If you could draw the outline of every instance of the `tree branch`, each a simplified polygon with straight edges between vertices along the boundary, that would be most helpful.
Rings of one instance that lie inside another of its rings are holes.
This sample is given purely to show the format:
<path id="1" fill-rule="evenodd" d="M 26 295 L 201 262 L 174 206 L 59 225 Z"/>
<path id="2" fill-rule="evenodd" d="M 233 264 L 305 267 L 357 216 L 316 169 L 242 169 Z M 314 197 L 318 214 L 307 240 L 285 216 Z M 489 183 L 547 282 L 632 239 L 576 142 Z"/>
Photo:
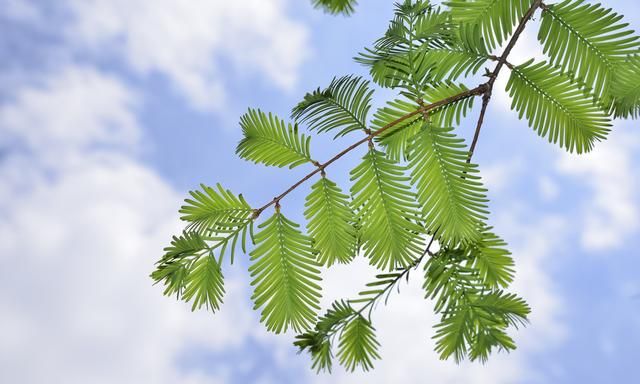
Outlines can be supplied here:
<path id="1" fill-rule="evenodd" d="M 406 120 L 418 114 L 427 112 L 440 107 L 465 99 L 481 95 L 486 92 L 487 84 L 482 84 L 474 88 L 463 92 L 428 105 L 422 106 L 416 110 L 401 117 L 393 121 L 363 138 L 340 152 L 324 163 L 320 164 L 316 164 L 316 168 L 289 187 L 289 188 L 269 202 L 254 211 L 253 218 L 257 218 L 263 211 L 272 205 L 277 204 L 282 199 L 306 181 L 315 175 L 324 171 L 324 169 L 345 155 L 361 145 L 368 142 L 388 130 Z"/>
<path id="2" fill-rule="evenodd" d="M 487 88 L 483 96 L 483 102 L 467 159 L 467 163 L 470 163 L 478 141 L 486 112 L 492 95 L 494 85 L 500 72 L 505 65 L 512 70 L 513 66 L 507 60 L 516 43 L 525 29 L 527 23 L 532 17 L 537 9 L 543 6 L 543 0 L 535 0 L 523 17 L 518 25 L 501 56 L 499 57 L 492 56 L 491 59 L 499 61 L 490 76 L 486 84 Z"/>
<path id="3" fill-rule="evenodd" d="M 484 85 L 484 91 L 482 92 L 483 102 L 478 121 L 470 148 L 467 163 L 471 161 L 473 155 L 477 144 L 484 119 L 492 94 L 494 84 L 500 72 L 505 65 L 510 68 L 513 66 L 507 61 L 507 59 L 524 30 L 527 23 L 531 18 L 537 9 L 543 6 L 542 0 L 535 0 L 529 9 L 522 18 L 504 51 L 500 57 L 490 57 L 498 62 L 496 66 L 489 76 L 489 80 Z M 437 230 L 432 236 L 423 254 L 403 269 L 400 275 L 393 280 L 383 291 L 374 297 L 361 308 L 357 313 L 359 314 L 368 307 L 372 307 L 374 303 L 390 290 L 394 286 L 413 268 L 417 267 L 426 256 L 430 254 L 430 249 L 433 244 L 437 234 Z"/>

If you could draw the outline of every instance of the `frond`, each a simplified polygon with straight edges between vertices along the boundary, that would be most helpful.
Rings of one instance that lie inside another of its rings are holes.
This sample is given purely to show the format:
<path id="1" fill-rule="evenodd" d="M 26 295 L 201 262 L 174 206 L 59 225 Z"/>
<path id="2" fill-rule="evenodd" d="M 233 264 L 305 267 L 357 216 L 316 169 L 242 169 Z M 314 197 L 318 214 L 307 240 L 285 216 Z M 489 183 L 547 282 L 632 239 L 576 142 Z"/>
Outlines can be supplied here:
<path id="1" fill-rule="evenodd" d="M 343 301 L 335 301 L 323 316 L 319 318 L 313 330 L 308 331 L 297 336 L 293 346 L 299 347 L 299 352 L 309 351 L 312 359 L 312 368 L 318 372 L 323 371 L 331 372 L 333 355 L 331 350 L 333 339 L 341 326 L 347 321 L 355 315 L 354 309 L 347 303 Z"/>
<path id="2" fill-rule="evenodd" d="M 459 125 L 462 120 L 473 107 L 474 98 L 471 97 L 453 102 L 429 111 L 430 118 L 435 126 L 450 127 Z M 466 86 L 462 84 L 457 84 L 450 82 L 445 82 L 436 84 L 431 87 L 427 88 L 422 97 L 424 103 L 428 105 L 454 96 L 468 90 Z"/>
<path id="3" fill-rule="evenodd" d="M 313 7 L 322 9 L 326 12 L 332 14 L 338 14 L 351 15 L 355 11 L 355 7 L 357 4 L 357 0 L 312 0 Z"/>
<path id="4" fill-rule="evenodd" d="M 581 0 L 569 0 L 557 4 L 549 5 L 543 12 L 538 38 L 544 47 L 544 52 L 549 55 L 551 65 L 561 67 L 563 72 L 568 72 L 593 88 L 593 96 L 599 98 L 608 95 L 612 77 L 616 68 L 616 64 L 625 60 L 628 55 L 639 53 L 638 37 L 633 35 L 633 31 L 627 28 L 629 24 L 621 22 L 622 16 L 615 13 L 610 9 L 602 8 L 600 4 L 586 4 Z"/>
<path id="5" fill-rule="evenodd" d="M 526 117 L 531 127 L 542 137 L 547 137 L 549 142 L 557 143 L 567 151 L 581 153 L 590 151 L 596 142 L 605 139 L 611 125 L 607 116 L 592 101 L 592 97 L 585 95 L 584 90 L 567 76 L 543 62 L 536 64 L 531 61 L 513 68 L 511 76 L 507 85 L 507 91 L 513 99 L 512 109 L 519 113 L 519 118 Z"/>
<path id="6" fill-rule="evenodd" d="M 481 36 L 478 25 L 474 27 L 470 26 L 462 25 L 458 29 L 458 34 L 451 37 L 447 46 L 419 51 L 417 57 L 422 61 L 426 63 L 421 66 L 424 68 L 429 68 L 429 73 L 422 76 L 424 78 L 428 78 L 430 83 L 437 84 L 443 81 L 450 81 L 455 80 L 462 76 L 469 76 L 477 73 L 490 58 L 489 52 Z"/>
<path id="7" fill-rule="evenodd" d="M 218 183 L 217 190 L 201 184 L 202 191 L 190 191 L 191 199 L 185 199 L 185 203 L 180 210 L 182 220 L 188 221 L 187 231 L 200 233 L 204 239 L 215 243 L 211 246 L 211 250 L 219 248 L 220 258 L 230 249 L 231 264 L 233 262 L 237 243 L 240 241 L 243 250 L 246 250 L 247 231 L 252 223 L 253 210 L 244 199 L 242 195 L 234 195 L 230 190 L 226 190 Z"/>
<path id="8" fill-rule="evenodd" d="M 341 364 L 349 371 L 354 371 L 359 365 L 365 372 L 373 368 L 373 361 L 380 358 L 378 353 L 379 343 L 376 338 L 375 329 L 367 319 L 359 314 L 350 320 L 341 334 L 338 349 L 338 358 Z"/>
<path id="9" fill-rule="evenodd" d="M 353 205 L 358 221 L 361 226 L 360 235 L 363 252 L 377 268 L 390 270 L 408 265 L 422 249 L 422 241 L 420 237 L 424 229 L 416 223 L 419 219 L 415 197 L 407 184 L 409 180 L 404 174 L 406 168 L 386 157 L 385 154 L 372 148 L 364 157 L 362 163 L 351 172 L 351 178 L 354 183 L 350 191 L 354 197 Z"/>
<path id="10" fill-rule="evenodd" d="M 183 296 L 184 301 L 192 301 L 192 310 L 201 308 L 203 305 L 214 312 L 218 310 L 225 292 L 224 287 L 224 278 L 220 266 L 212 254 L 208 254 L 201 257 L 194 262 L 186 277 L 186 284 Z"/>
<path id="11" fill-rule="evenodd" d="M 495 288 L 505 288 L 513 281 L 514 275 L 514 262 L 509 251 L 505 247 L 508 245 L 494 233 L 490 232 L 491 228 L 487 228 L 483 230 L 481 239 L 477 242 L 466 247 L 468 251 L 467 257 L 469 266 L 477 270 L 482 280 L 488 287 Z"/>
<path id="12" fill-rule="evenodd" d="M 342 193 L 341 189 L 333 182 L 323 176 L 312 188 L 312 192 L 307 196 L 304 215 L 308 222 L 307 227 L 309 234 L 314 240 L 314 248 L 319 251 L 318 260 L 323 265 L 330 266 L 337 262 L 342 263 L 348 263 L 355 257 L 356 249 L 356 232 L 352 222 L 353 218 L 348 196 Z"/>
<path id="13" fill-rule="evenodd" d="M 299 134 L 297 125 L 287 124 L 270 113 L 268 115 L 259 110 L 249 109 L 247 113 L 242 116 L 240 122 L 244 136 L 237 146 L 236 153 L 243 159 L 270 166 L 285 167 L 293 168 L 301 164 L 313 162 L 310 153 L 310 137 L 303 134 Z"/>
<path id="14" fill-rule="evenodd" d="M 467 162 L 468 152 L 463 140 L 452 133 L 453 128 L 440 128 L 426 122 L 419 134 L 415 136 L 411 150 L 410 162 L 412 182 L 416 188 L 418 200 L 421 204 L 427 227 L 431 233 L 437 232 L 439 238 L 446 244 L 478 240 L 479 230 L 488 213 L 486 191 L 481 182 L 477 166 Z"/>
<path id="15" fill-rule="evenodd" d="M 436 331 L 433 337 L 436 341 L 435 351 L 440 354 L 440 358 L 443 360 L 447 359 L 453 355 L 456 364 L 463 360 L 467 354 L 468 345 L 472 344 L 473 336 L 472 323 L 473 321 L 471 308 L 468 306 L 463 306 L 455 311 L 449 316 L 443 319 L 434 327 Z"/>
<path id="16" fill-rule="evenodd" d="M 306 94 L 303 101 L 298 104 L 292 111 L 292 118 L 301 123 L 307 123 L 310 129 L 326 132 L 336 129 L 341 129 L 335 137 L 343 136 L 350 132 L 357 130 L 367 130 L 367 115 L 369 111 L 373 92 L 369 87 L 369 82 L 359 77 L 349 76 L 334 78 L 328 87 L 323 90 L 319 89 L 311 93 Z"/>
<path id="17" fill-rule="evenodd" d="M 432 61 L 424 60 L 424 53 L 432 49 L 440 49 L 448 46 L 454 35 L 449 15 L 432 6 L 427 2 L 406 2 L 396 5 L 396 15 L 384 36 L 376 41 L 372 48 L 367 48 L 355 58 L 356 61 L 370 68 L 370 73 L 374 81 L 384 87 L 395 87 L 400 86 L 414 93 L 418 93 L 432 68 Z"/>
<path id="18" fill-rule="evenodd" d="M 219 262 L 214 257 L 213 250 L 206 242 L 207 238 L 203 238 L 198 232 L 184 232 L 180 237 L 174 236 L 170 246 L 165 249 L 165 254 L 157 264 L 157 269 L 150 275 L 156 283 L 163 282 L 165 286 L 164 295 L 174 295 L 187 302 L 192 302 L 192 310 L 198 309 L 204 306 L 214 312 L 218 310 L 222 302 L 222 298 L 225 292 L 223 277 Z"/>
<path id="19" fill-rule="evenodd" d="M 201 184 L 201 191 L 190 191 L 191 198 L 185 199 L 185 204 L 180 208 L 181 219 L 188 222 L 187 230 L 197 232 L 204 236 L 210 234 L 221 227 L 227 227 L 249 219 L 253 211 L 241 194 L 237 196 L 230 191 L 225 189 L 219 184 L 216 185 L 217 189 Z"/>
<path id="20" fill-rule="evenodd" d="M 170 246 L 164 248 L 165 255 L 156 263 L 157 267 L 152 273 L 151 276 L 155 283 L 163 282 L 165 286 L 164 295 L 168 296 L 175 295 L 180 298 L 183 292 L 189 270 L 194 261 L 209 251 L 209 247 L 200 234 L 196 232 L 185 232 L 180 236 L 173 236 Z"/>
<path id="21" fill-rule="evenodd" d="M 526 324 L 530 309 L 526 302 L 515 295 L 498 290 L 491 291 L 489 286 L 483 282 L 481 274 L 476 268 L 463 266 L 469 255 L 462 249 L 449 249 L 445 248 L 429 259 L 425 265 L 425 289 L 428 297 L 436 299 L 435 311 L 441 314 L 441 321 L 435 326 L 436 352 L 440 353 L 441 360 L 453 356 L 456 363 L 468 356 L 471 361 L 478 359 L 484 362 L 494 348 L 507 351 L 515 349 L 515 344 L 505 331 L 511 326 L 516 327 Z"/>
<path id="22" fill-rule="evenodd" d="M 384 147 L 386 153 L 390 159 L 397 162 L 408 159 L 409 153 L 408 148 L 414 135 L 421 129 L 423 117 L 419 114 L 417 114 L 395 125 L 378 135 L 375 140 Z M 378 109 L 375 114 L 371 124 L 374 132 L 409 114 L 415 111 L 421 107 L 414 101 L 403 99 L 397 99 L 387 103 L 387 106 Z"/>
<path id="23" fill-rule="evenodd" d="M 297 332 L 308 329 L 315 319 L 316 313 L 319 309 L 320 289 L 318 283 L 321 279 L 311 240 L 298 230 L 299 225 L 289 220 L 278 211 L 274 215 L 259 226 L 261 230 L 253 237 L 257 247 L 250 253 L 251 265 L 248 271 L 254 280 L 250 283 L 254 288 L 253 300 L 255 309 L 262 307 L 261 320 L 270 332 L 281 333 L 290 328 Z"/>
<path id="24" fill-rule="evenodd" d="M 468 295 L 475 295 L 490 287 L 483 283 L 478 270 L 466 265 L 466 254 L 465 249 L 445 248 L 440 251 L 428 259 L 424 266 L 425 276 L 425 281 L 423 287 L 426 293 L 425 298 L 431 299 L 435 299 L 435 311 L 446 313 L 461 305 Z"/>
<path id="25" fill-rule="evenodd" d="M 624 64 L 617 65 L 613 73 L 613 79 L 611 87 L 612 105 L 612 112 L 616 118 L 638 118 L 640 115 L 640 56 L 636 55 L 628 58 Z"/>
<path id="26" fill-rule="evenodd" d="M 531 4 L 531 0 L 455 0 L 444 2 L 450 9 L 453 21 L 471 27 L 477 27 L 488 47 L 492 50 L 501 45 L 511 34 L 515 25 L 521 20 Z"/>

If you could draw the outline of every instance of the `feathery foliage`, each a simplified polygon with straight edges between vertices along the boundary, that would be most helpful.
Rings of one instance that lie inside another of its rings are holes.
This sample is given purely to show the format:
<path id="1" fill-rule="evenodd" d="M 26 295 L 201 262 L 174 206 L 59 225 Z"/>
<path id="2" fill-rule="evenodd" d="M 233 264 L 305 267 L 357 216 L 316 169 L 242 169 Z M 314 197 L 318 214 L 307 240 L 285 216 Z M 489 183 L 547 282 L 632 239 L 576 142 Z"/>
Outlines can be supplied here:
<path id="1" fill-rule="evenodd" d="M 298 230 L 299 225 L 286 218 L 281 212 L 276 212 L 272 217 L 259 226 L 261 230 L 255 236 L 256 247 L 251 253 L 252 264 L 249 269 L 250 275 L 254 279 L 251 283 L 254 288 L 253 298 L 255 305 L 255 309 L 262 307 L 261 321 L 265 323 L 268 330 L 278 333 L 285 331 L 290 328 L 297 332 L 309 328 L 310 324 L 315 320 L 316 312 L 319 308 L 320 292 L 321 288 L 318 284 L 321 280 L 319 266 L 315 258 L 312 240 Z"/>
<path id="2" fill-rule="evenodd" d="M 235 196 L 231 191 L 225 189 L 218 183 L 217 190 L 201 184 L 202 191 L 190 191 L 191 199 L 185 199 L 185 203 L 180 210 L 182 220 L 189 222 L 185 230 L 199 233 L 209 241 L 215 242 L 211 249 L 220 248 L 220 259 L 227 252 L 227 245 L 231 255 L 231 262 L 233 263 L 236 245 L 240 239 L 242 246 L 242 250 L 246 249 L 246 243 L 247 231 L 250 227 L 253 210 L 244 199 L 242 195 Z"/>
<path id="3" fill-rule="evenodd" d="M 355 257 L 357 236 L 355 227 L 352 222 L 353 216 L 348 198 L 335 183 L 323 176 L 312 188 L 312 192 L 307 196 L 304 213 L 308 223 L 307 228 L 309 233 L 314 240 L 314 248 L 319 251 L 318 261 L 323 265 L 330 266 L 337 262 L 342 263 L 348 263 Z"/>
<path id="4" fill-rule="evenodd" d="M 413 137 L 419 131 L 423 121 L 423 117 L 418 114 L 396 125 L 386 131 L 382 134 L 376 137 L 376 141 L 382 145 L 388 157 L 392 160 L 398 162 L 408 159 L 409 155 L 408 147 Z M 373 130 L 378 130 L 389 125 L 396 120 L 418 109 L 421 106 L 416 102 L 402 98 L 388 102 L 386 106 L 377 110 L 371 123 Z"/>
<path id="5" fill-rule="evenodd" d="M 543 45 L 545 54 L 549 55 L 551 65 L 560 67 L 563 72 L 567 72 L 579 79 L 582 83 L 589 84 L 595 98 L 609 95 L 611 79 L 616 69 L 616 64 L 625 60 L 629 55 L 640 53 L 638 37 L 633 35 L 633 31 L 627 28 L 628 24 L 621 22 L 622 16 L 602 7 L 598 4 L 588 4 L 580 0 L 571 0 L 550 5 L 544 10 L 538 38 Z"/>
<path id="6" fill-rule="evenodd" d="M 325 12 L 333 14 L 340 14 L 349 15 L 353 13 L 357 4 L 357 0 L 311 0 L 314 7 L 323 9 Z"/>
<path id="7" fill-rule="evenodd" d="M 468 155 L 464 141 L 453 134 L 451 128 L 441 128 L 425 122 L 419 133 L 414 137 L 410 159 L 412 182 L 416 188 L 418 201 L 420 202 L 429 232 L 434 233 L 437 229 L 439 237 L 443 243 L 448 244 L 464 241 L 476 241 L 479 237 L 479 228 L 487 213 L 485 190 L 480 181 L 479 172 L 476 165 L 467 162 Z"/>
<path id="8" fill-rule="evenodd" d="M 298 347 L 300 352 L 308 350 L 312 357 L 312 368 L 318 372 L 323 371 L 331 372 L 333 355 L 331 348 L 333 340 L 338 331 L 338 327 L 345 324 L 351 318 L 356 315 L 356 311 L 347 303 L 343 301 L 335 301 L 327 311 L 325 315 L 319 318 L 313 330 L 311 330 L 297 336 L 294 345 Z M 351 340 L 357 342 L 360 340 Z"/>
<path id="9" fill-rule="evenodd" d="M 619 117 L 626 118 L 630 117 L 637 118 L 640 114 L 640 55 L 634 55 L 633 57 L 629 57 L 626 63 L 617 65 L 613 73 L 613 77 L 611 89 L 611 94 L 613 98 L 612 111 L 615 117 Z"/>
<path id="10" fill-rule="evenodd" d="M 310 137 L 298 133 L 298 125 L 287 124 L 271 114 L 266 114 L 259 110 L 250 109 L 247 113 L 241 117 L 240 123 L 243 130 L 244 137 L 237 146 L 237 154 L 244 159 L 269 166 L 286 167 L 293 168 L 304 163 L 313 162 L 310 153 Z"/>
<path id="11" fill-rule="evenodd" d="M 408 178 L 405 174 L 406 168 L 390 159 L 382 152 L 372 149 L 364 156 L 362 163 L 352 170 L 351 175 L 353 183 L 351 192 L 354 197 L 353 204 L 358 223 L 361 227 L 360 232 L 363 253 L 376 268 L 389 270 L 408 265 L 421 250 L 422 245 L 421 236 L 423 228 L 418 225 L 419 217 L 414 195 L 407 184 Z"/>
<path id="12" fill-rule="evenodd" d="M 175 295 L 187 302 L 192 301 L 192 310 L 205 306 L 215 312 L 219 309 L 224 294 L 223 277 L 219 264 L 213 256 L 213 252 L 204 239 L 196 232 L 186 232 L 178 237 L 174 237 L 170 247 L 165 248 L 165 256 L 158 262 L 158 266 L 151 276 L 157 283 L 162 281 L 165 285 L 164 295 Z"/>
<path id="13" fill-rule="evenodd" d="M 526 324 L 530 309 L 524 300 L 507 291 L 515 276 L 514 262 L 505 242 L 487 224 L 487 192 L 481 181 L 479 167 L 471 162 L 500 71 L 512 71 L 507 86 L 513 109 L 541 136 L 570 152 L 585 153 L 607 137 L 613 118 L 640 117 L 640 42 L 616 12 L 578 0 L 546 5 L 540 0 L 450 0 L 437 7 L 427 0 L 403 0 L 395 5 L 394 16 L 384 35 L 354 59 L 367 67 L 374 83 L 397 91 L 368 121 L 374 93 L 368 80 L 352 75 L 333 79 L 327 87 L 310 92 L 291 112 L 292 124 L 253 108 L 240 118 L 243 136 L 236 150 L 239 157 L 262 165 L 292 168 L 307 163 L 315 167 L 266 204 L 253 209 L 244 198 L 218 185 L 191 192 L 180 211 L 187 228 L 171 241 L 150 277 L 164 286 L 164 294 L 189 302 L 193 310 L 204 307 L 216 313 L 224 296 L 223 260 L 229 253 L 231 265 L 238 247 L 249 257 L 255 309 L 261 309 L 261 320 L 269 331 L 280 333 L 292 330 L 298 334 L 293 345 L 310 354 L 313 370 L 331 372 L 334 354 L 343 368 L 369 370 L 380 356 L 372 318 L 375 307 L 397 290 L 418 266 L 424 266 L 424 291 L 440 320 L 434 330 L 435 350 L 442 359 L 486 361 L 493 350 L 512 351 L 516 346 L 508 331 Z M 321 266 L 352 262 L 361 252 L 379 272 L 355 298 L 335 301 L 320 318 Z M 538 37 L 550 62 L 512 64 L 508 57 L 528 23 L 540 10 L 543 14 Z M 321 164 L 310 157 L 310 137 L 331 131 L 336 141 L 352 131 L 364 136 Z M 326 168 L 366 143 L 370 148 L 351 172 L 350 196 L 326 176 Z M 306 234 L 280 211 L 282 200 L 304 183 L 318 177 L 305 201 Z M 482 97 L 482 106 L 469 149 L 456 129 L 470 113 L 477 96 Z M 312 0 L 314 5 L 330 13 L 352 14 L 355 0 Z M 482 73 L 487 79 L 471 88 L 467 82 Z M 276 213 L 262 221 L 263 214 L 272 207 Z M 498 56 L 492 52 L 500 46 L 506 47 Z M 300 133 L 306 127 L 312 134 Z"/>
<path id="14" fill-rule="evenodd" d="M 450 8 L 453 21 L 465 25 L 472 27 L 477 27 L 481 35 L 488 46 L 493 49 L 503 43 L 507 37 L 511 34 L 514 27 L 521 19 L 531 4 L 531 0 L 456 0 L 444 2 Z"/>
<path id="15" fill-rule="evenodd" d="M 200 308 L 204 305 L 212 310 L 218 310 L 224 294 L 224 281 L 220 266 L 212 254 L 201 257 L 195 261 L 188 275 L 183 296 L 184 301 L 193 301 L 192 310 Z"/>
<path id="16" fill-rule="evenodd" d="M 373 48 L 368 48 L 356 58 L 357 62 L 369 67 L 373 80 L 381 86 L 394 88 L 399 86 L 414 94 L 418 94 L 423 87 L 425 82 L 429 81 L 430 72 L 434 67 L 434 63 L 438 58 L 444 61 L 446 54 L 433 54 L 438 57 L 427 57 L 427 53 L 435 49 L 443 49 L 447 47 L 447 42 L 453 38 L 452 27 L 449 15 L 430 5 L 428 1 L 418 1 L 414 2 L 406 0 L 402 3 L 396 3 L 395 17 L 392 21 L 384 36 L 375 42 Z"/>
<path id="17" fill-rule="evenodd" d="M 435 327 L 436 350 L 444 360 L 452 356 L 457 363 L 468 356 L 470 360 L 486 361 L 493 348 L 508 350 L 515 350 L 515 344 L 505 331 L 510 326 L 517 327 L 525 324 L 530 310 L 527 304 L 515 295 L 491 289 L 491 283 L 483 279 L 480 271 L 470 266 L 473 256 L 465 249 L 453 249 L 445 248 L 429 259 L 425 265 L 425 282 L 424 287 L 428 298 L 436 299 L 435 311 L 441 315 L 441 321 Z"/>
<path id="18" fill-rule="evenodd" d="M 336 129 L 341 129 L 335 137 L 343 136 L 350 132 L 357 130 L 367 130 L 367 116 L 370 106 L 373 91 L 369 89 L 369 82 L 360 77 L 346 76 L 333 80 L 325 90 L 318 89 L 304 96 L 304 100 L 295 107 L 292 112 L 292 117 L 301 123 L 307 123 L 310 129 L 326 132 Z"/>
<path id="19" fill-rule="evenodd" d="M 513 99 L 512 108 L 518 112 L 520 118 L 526 117 L 531 127 L 542 137 L 547 137 L 549 142 L 557 143 L 562 147 L 570 152 L 582 153 L 591 151 L 596 141 L 604 140 L 609 131 L 610 121 L 606 114 L 593 103 L 591 97 L 584 94 L 584 90 L 567 76 L 543 62 L 536 64 L 531 60 L 513 69 L 511 77 L 507 85 L 507 91 Z"/>
<path id="20" fill-rule="evenodd" d="M 340 336 L 338 355 L 337 356 L 340 362 L 347 370 L 354 371 L 356 367 L 360 366 L 363 370 L 367 371 L 373 367 L 373 360 L 379 359 L 378 350 L 379 344 L 375 335 L 375 330 L 369 321 L 361 315 L 357 315 L 348 322 Z"/>
<path id="21" fill-rule="evenodd" d="M 437 108 L 429 112 L 430 121 L 437 126 L 446 127 L 452 127 L 460 124 L 463 119 L 473 107 L 473 98 L 467 98 L 455 101 Z M 441 100 L 447 99 L 468 90 L 464 84 L 457 84 L 450 82 L 445 82 L 437 84 L 426 90 L 422 97 L 423 104 L 431 104 Z"/>

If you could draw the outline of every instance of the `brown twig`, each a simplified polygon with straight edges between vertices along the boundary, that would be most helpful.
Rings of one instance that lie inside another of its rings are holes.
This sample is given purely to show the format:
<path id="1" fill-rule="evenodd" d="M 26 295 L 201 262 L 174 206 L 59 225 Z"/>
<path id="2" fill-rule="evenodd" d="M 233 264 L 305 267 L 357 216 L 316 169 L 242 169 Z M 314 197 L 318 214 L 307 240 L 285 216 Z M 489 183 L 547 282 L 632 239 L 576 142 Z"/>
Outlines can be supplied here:
<path id="1" fill-rule="evenodd" d="M 467 163 L 470 163 L 479 139 L 480 133 L 492 94 L 494 85 L 502 69 L 506 65 L 508 68 L 513 69 L 513 65 L 508 62 L 507 59 L 524 30 L 528 21 L 531 19 L 537 9 L 543 6 L 543 0 L 535 0 L 525 14 L 518 25 L 501 56 L 497 57 L 498 62 L 496 66 L 489 76 L 489 79 L 486 84 L 487 88 L 483 96 L 483 102 L 482 106 L 472 141 L 467 159 Z M 496 58 L 495 56 L 491 56 L 492 60 Z"/>

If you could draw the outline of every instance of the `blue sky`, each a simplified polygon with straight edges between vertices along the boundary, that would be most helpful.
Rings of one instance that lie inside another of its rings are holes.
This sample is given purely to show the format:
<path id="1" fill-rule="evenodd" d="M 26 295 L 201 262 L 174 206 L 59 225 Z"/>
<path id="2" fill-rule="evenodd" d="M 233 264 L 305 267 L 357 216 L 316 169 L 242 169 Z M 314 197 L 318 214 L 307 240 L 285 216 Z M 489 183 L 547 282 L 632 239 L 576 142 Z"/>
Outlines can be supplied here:
<path id="1" fill-rule="evenodd" d="M 221 313 L 190 312 L 188 305 L 164 297 L 147 276 L 170 236 L 180 230 L 176 212 L 186 192 L 201 183 L 221 183 L 259 206 L 307 171 L 301 168 L 293 171 L 260 167 L 238 159 L 233 153 L 240 136 L 238 117 L 250 106 L 285 116 L 306 92 L 328 84 L 332 77 L 352 73 L 367 75 L 351 58 L 382 33 L 392 12 L 392 2 L 364 0 L 353 17 L 333 17 L 314 10 L 306 1 L 278 0 L 217 1 L 77 0 L 56 1 L 0 0 L 0 263 L 0 326 L 0 381 L 10 383 L 391 383 L 585 383 L 634 382 L 640 335 L 640 288 L 638 250 L 640 246 L 640 133 L 635 121 L 616 122 L 610 138 L 589 155 L 570 156 L 536 136 L 509 108 L 505 77 L 500 78 L 475 158 L 490 190 L 491 222 L 511 246 L 518 267 L 514 289 L 528 300 L 533 309 L 530 326 L 514 334 L 520 348 L 511 354 L 495 354 L 487 365 L 439 361 L 432 348 L 432 304 L 423 300 L 418 275 L 374 315 L 384 357 L 372 373 L 349 375 L 339 370 L 332 376 L 313 374 L 306 357 L 295 353 L 290 336 L 268 335 L 251 309 L 245 258 L 226 268 L 227 294 Z M 350 267 L 327 271 L 324 304 L 356 292 L 374 273 L 361 259 Z M 542 55 L 535 39 L 535 21 L 513 54 L 512 63 Z M 354 139 L 334 142 L 327 137 L 313 137 L 314 156 L 326 159 Z M 283 202 L 284 213 L 300 221 L 305 188 Z M 356 153 L 329 171 L 333 179 L 347 185 L 348 172 L 362 153 Z M 640 29 L 640 15 L 627 0 L 611 2 L 635 29 Z M 480 103 L 458 131 L 468 139 Z M 382 105 L 393 93 L 378 89 L 375 104 Z"/>

